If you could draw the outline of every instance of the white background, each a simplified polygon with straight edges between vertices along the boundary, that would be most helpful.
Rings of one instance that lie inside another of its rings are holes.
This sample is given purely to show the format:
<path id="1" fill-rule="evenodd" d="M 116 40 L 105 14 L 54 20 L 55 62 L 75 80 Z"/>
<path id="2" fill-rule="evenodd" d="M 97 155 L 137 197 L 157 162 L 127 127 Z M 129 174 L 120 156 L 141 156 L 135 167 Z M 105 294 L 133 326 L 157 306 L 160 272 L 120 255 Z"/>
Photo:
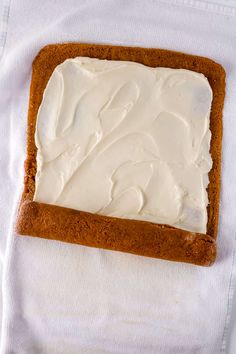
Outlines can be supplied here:
<path id="1" fill-rule="evenodd" d="M 236 299 L 234 299 L 234 300 L 231 312 L 232 312 L 231 320 L 229 329 L 228 334 L 228 346 L 227 353 L 234 354 L 236 351 Z M 235 6 L 236 8 L 236 1 L 232 0 L 229 1 L 225 0 L 215 0 L 214 3 L 219 3 L 227 5 Z M 3 9 L 3 0 L 0 0 L 0 18 L 2 18 L 1 13 L 2 15 Z M 22 28 L 24 25 L 24 23 L 22 23 Z M 208 1 L 211 3 L 212 3 L 212 1 Z M 4 258 L 0 259 L 3 260 L 3 259 Z"/>

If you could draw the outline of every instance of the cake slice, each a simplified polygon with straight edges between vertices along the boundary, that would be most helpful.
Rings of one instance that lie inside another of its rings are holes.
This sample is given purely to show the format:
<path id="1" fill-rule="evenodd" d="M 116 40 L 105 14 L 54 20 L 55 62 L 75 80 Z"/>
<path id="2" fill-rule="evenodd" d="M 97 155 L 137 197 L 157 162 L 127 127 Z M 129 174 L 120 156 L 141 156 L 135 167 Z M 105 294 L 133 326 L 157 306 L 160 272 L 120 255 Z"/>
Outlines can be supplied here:
<path id="1" fill-rule="evenodd" d="M 209 59 L 165 50 L 69 43 L 45 46 L 34 60 L 30 96 L 28 119 L 27 157 L 25 164 L 25 185 L 16 226 L 17 232 L 22 235 L 29 235 L 160 258 L 209 266 L 215 261 L 219 203 L 222 124 L 222 115 L 225 85 L 225 73 L 221 66 Z M 67 92 L 71 86 L 70 97 L 74 91 L 83 101 L 76 108 L 76 115 L 81 117 L 76 131 L 76 123 L 70 121 L 70 114 L 61 105 L 61 101 L 54 103 L 60 96 L 55 89 L 55 84 L 61 89 L 62 83 Z M 211 136 L 201 132 L 201 113 L 211 102 L 210 125 Z M 189 162 L 194 158 L 205 172 L 203 178 L 197 180 L 198 173 Z M 176 131 L 169 143 L 173 148 L 166 149 L 165 131 L 174 127 Z M 190 178 L 181 171 L 183 155 L 188 156 L 185 168 L 196 182 L 189 184 Z M 145 124 L 135 119 L 143 108 L 147 112 Z M 133 139 L 116 145 L 116 149 L 110 147 L 124 135 Z M 93 91 L 91 109 L 86 95 L 86 87 Z M 160 102 L 159 91 L 168 86 L 169 92 Z M 73 70 L 79 73 L 80 92 L 76 87 Z M 133 106 L 138 100 L 139 104 L 136 116 L 130 118 Z M 190 131 L 194 133 L 189 142 L 186 133 L 189 129 L 187 118 L 191 121 Z M 93 111 L 100 106 L 99 117 L 95 122 Z M 57 119 L 55 109 L 59 105 L 63 113 Z M 44 104 L 48 99 L 48 89 L 51 93 L 51 104 Z M 190 199 L 182 196 L 190 192 L 194 195 Z M 187 85 L 180 84 L 183 77 L 187 79 Z M 186 112 L 185 101 L 192 103 Z M 61 80 L 62 67 L 67 76 Z M 103 154 L 109 145 L 111 154 Z M 153 131 L 159 132 L 159 136 L 153 138 Z M 209 183 L 206 193 L 207 177 L 209 169 Z M 156 177 L 150 182 L 150 171 Z M 108 183 L 96 183 L 96 177 L 103 181 Z M 120 161 L 119 156 L 124 156 L 127 150 L 127 157 Z M 181 145 L 177 137 L 183 133 Z M 93 158 L 98 156 L 100 160 L 95 164 Z M 210 141 L 210 155 L 206 149 Z M 161 104 L 162 109 L 157 115 L 157 109 Z M 155 190 L 155 179 L 160 187 Z M 78 147 L 75 138 L 80 135 Z M 121 80 L 124 70 L 126 81 Z M 116 76 L 110 74 L 112 70 L 116 70 Z M 139 87 L 135 87 L 135 80 L 140 83 Z M 159 118 L 148 117 L 155 113 Z M 158 141 L 157 147 L 150 140 Z M 179 91 L 185 96 L 178 98 Z M 179 199 L 186 201 L 180 206 Z M 90 162 L 84 167 L 86 158 Z M 90 137 L 82 144 L 84 137 Z M 163 106 L 168 112 L 163 114 Z M 158 86 L 153 80 L 157 77 Z M 198 142 L 201 152 L 196 148 Z M 175 135 L 178 140 L 173 143 Z M 122 155 L 119 149 L 123 146 Z M 132 184 L 135 178 L 135 189 Z M 119 160 L 118 167 L 114 163 Z"/>

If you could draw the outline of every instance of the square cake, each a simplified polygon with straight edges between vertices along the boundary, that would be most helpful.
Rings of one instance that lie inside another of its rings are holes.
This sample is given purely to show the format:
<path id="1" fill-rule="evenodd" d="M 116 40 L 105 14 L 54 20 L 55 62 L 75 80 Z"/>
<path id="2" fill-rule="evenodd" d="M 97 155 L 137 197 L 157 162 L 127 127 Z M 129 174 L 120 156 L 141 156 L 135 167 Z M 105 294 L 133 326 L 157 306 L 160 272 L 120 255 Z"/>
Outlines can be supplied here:
<path id="1" fill-rule="evenodd" d="M 149 256 L 204 265 L 209 265 L 214 261 L 216 253 L 215 238 L 217 233 L 219 198 L 222 121 L 225 81 L 225 73 L 220 65 L 208 59 L 165 50 L 76 44 L 46 46 L 34 60 L 29 110 L 28 143 L 28 154 L 25 166 L 26 170 L 25 186 L 17 223 L 17 230 L 19 234 L 49 238 L 91 246 L 111 249 Z"/>

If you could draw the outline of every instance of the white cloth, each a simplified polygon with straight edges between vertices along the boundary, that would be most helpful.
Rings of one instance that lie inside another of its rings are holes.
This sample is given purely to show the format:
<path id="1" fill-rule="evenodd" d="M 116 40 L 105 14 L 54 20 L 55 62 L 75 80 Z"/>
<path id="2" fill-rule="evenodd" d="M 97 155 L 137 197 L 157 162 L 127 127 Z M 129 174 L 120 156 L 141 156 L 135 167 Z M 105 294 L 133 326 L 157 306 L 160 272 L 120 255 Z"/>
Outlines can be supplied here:
<path id="1" fill-rule="evenodd" d="M 1 197 L 0 202 L 1 258 L 3 265 L 3 304 L 1 352 L 7 354 L 109 353 L 146 354 L 216 354 L 224 351 L 224 336 L 233 264 L 236 200 L 235 182 L 236 178 L 236 105 L 236 61 L 236 8 L 206 4 L 202 1 L 186 0 L 146 1 L 127 1 L 123 0 L 97 1 L 67 0 L 53 1 L 11 0 L 10 13 L 5 47 L 0 66 L 0 149 L 1 153 L 0 168 Z M 44 44 L 66 41 L 118 44 L 165 48 L 207 56 L 222 64 L 227 72 L 227 90 L 224 113 L 224 125 L 221 202 L 217 262 L 210 268 L 206 268 L 148 258 L 28 237 L 16 237 L 12 230 L 23 183 L 23 163 L 25 156 L 25 145 L 28 99 L 32 59 Z"/>

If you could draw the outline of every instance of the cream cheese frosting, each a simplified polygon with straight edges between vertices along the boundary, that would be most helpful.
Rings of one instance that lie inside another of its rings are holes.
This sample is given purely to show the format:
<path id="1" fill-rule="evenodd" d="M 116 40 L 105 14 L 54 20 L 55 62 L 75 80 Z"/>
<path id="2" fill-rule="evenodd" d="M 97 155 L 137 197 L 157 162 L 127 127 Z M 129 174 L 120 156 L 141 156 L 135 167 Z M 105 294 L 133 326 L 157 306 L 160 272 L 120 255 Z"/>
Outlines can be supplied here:
<path id="1" fill-rule="evenodd" d="M 37 201 L 105 215 L 131 219 L 137 219 L 167 224 L 194 232 L 206 233 L 208 196 L 206 189 L 209 182 L 208 173 L 212 166 L 210 147 L 211 133 L 209 127 L 209 120 L 212 98 L 212 90 L 205 76 L 188 70 L 163 68 L 152 68 L 133 62 L 102 60 L 82 57 L 67 60 L 56 67 L 46 87 L 38 113 L 35 136 L 37 151 L 37 169 L 34 200 Z"/>

